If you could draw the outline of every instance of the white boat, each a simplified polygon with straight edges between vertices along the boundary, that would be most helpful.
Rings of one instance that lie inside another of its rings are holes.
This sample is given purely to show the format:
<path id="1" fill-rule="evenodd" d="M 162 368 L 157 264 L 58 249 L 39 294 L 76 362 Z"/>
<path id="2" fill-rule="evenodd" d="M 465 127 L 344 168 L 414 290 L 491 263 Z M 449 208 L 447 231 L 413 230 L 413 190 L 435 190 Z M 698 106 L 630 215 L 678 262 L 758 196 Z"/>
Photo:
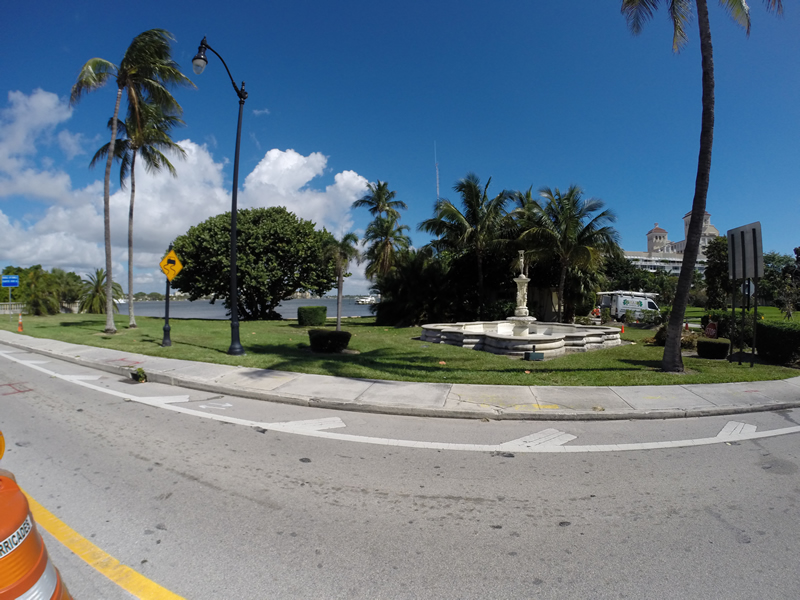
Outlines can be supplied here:
<path id="1" fill-rule="evenodd" d="M 355 301 L 356 304 L 363 305 L 375 304 L 376 303 L 376 299 L 374 296 L 370 295 L 371 296 L 358 297 Z"/>

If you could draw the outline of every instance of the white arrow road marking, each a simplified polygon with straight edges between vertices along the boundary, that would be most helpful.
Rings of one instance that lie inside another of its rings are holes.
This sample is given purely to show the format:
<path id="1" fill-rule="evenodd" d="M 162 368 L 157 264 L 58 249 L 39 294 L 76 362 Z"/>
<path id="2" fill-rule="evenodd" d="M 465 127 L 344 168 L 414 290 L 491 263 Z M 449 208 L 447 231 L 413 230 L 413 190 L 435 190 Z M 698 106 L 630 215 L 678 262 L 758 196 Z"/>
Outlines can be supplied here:
<path id="1" fill-rule="evenodd" d="M 388 446 L 427 449 L 484 452 L 509 451 L 509 444 L 513 444 L 513 450 L 518 453 L 571 453 L 604 452 L 658 449 L 699 446 L 750 440 L 800 433 L 800 426 L 757 432 L 755 427 L 737 423 L 730 429 L 731 433 L 708 438 L 655 442 L 599 445 L 573 446 L 562 445 L 561 437 L 570 435 L 556 430 L 549 430 L 558 434 L 550 438 L 550 443 L 531 443 L 532 438 L 540 439 L 543 432 L 501 444 L 468 444 L 418 441 L 371 437 L 324 431 L 316 427 L 296 426 L 300 422 L 267 423 L 199 411 L 187 407 L 175 406 L 174 402 L 183 402 L 188 396 L 168 397 L 138 397 L 98 386 L 55 373 L 37 365 L 29 364 L 29 367 L 51 376 L 103 393 L 127 399 L 158 408 L 233 424 L 326 439 Z M 5 353 L 4 358 L 23 364 L 27 364 Z M 327 419 L 313 420 L 318 423 Z"/>
<path id="2" fill-rule="evenodd" d="M 552 428 L 543 430 L 537 433 L 501 444 L 501 448 L 505 450 L 517 450 L 521 451 L 527 448 L 531 448 L 535 446 L 560 446 L 578 437 Z"/>
<path id="3" fill-rule="evenodd" d="M 226 408 L 233 407 L 233 405 L 229 403 L 224 403 L 208 402 L 204 405 L 200 405 L 199 408 L 212 408 L 216 409 L 225 410 Z"/>
<path id="4" fill-rule="evenodd" d="M 742 423 L 741 422 L 729 421 L 717 435 L 718 438 L 727 438 L 733 435 L 753 433 L 756 431 L 757 427 L 754 425 Z"/>
<path id="5" fill-rule="evenodd" d="M 305 431 L 319 431 L 327 429 L 346 427 L 345 423 L 338 417 L 316 419 L 274 423 L 269 426 L 274 429 L 279 428 L 294 432 Z"/>

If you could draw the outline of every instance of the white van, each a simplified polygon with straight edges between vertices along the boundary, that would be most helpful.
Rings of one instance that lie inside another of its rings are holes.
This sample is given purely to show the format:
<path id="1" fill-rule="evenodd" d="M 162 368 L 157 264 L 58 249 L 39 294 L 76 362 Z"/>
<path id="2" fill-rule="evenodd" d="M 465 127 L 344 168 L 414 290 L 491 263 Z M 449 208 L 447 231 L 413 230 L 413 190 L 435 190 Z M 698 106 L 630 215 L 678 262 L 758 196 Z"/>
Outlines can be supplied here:
<path id="1" fill-rule="evenodd" d="M 638 319 L 642 318 L 644 310 L 650 310 L 659 311 L 660 309 L 654 299 L 658 294 L 656 293 L 650 293 L 618 290 L 607 292 L 598 292 L 598 297 L 600 298 L 599 309 L 610 308 L 610 313 L 612 318 L 618 321 L 624 320 L 625 314 L 630 311 L 634 312 L 634 316 Z"/>

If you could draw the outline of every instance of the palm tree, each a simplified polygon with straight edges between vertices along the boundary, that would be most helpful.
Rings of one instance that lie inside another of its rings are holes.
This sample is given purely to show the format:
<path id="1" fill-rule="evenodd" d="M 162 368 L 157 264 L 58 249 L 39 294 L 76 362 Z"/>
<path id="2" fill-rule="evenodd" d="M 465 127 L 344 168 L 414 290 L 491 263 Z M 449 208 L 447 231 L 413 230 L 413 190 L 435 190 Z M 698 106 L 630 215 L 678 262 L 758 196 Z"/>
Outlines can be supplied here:
<path id="1" fill-rule="evenodd" d="M 175 168 L 161 150 L 168 150 L 176 153 L 182 158 L 186 156 L 185 150 L 172 140 L 169 133 L 174 126 L 185 124 L 180 118 L 173 114 L 165 113 L 162 107 L 152 104 L 142 102 L 139 107 L 141 116 L 137 120 L 130 110 L 126 121 L 118 123 L 118 138 L 114 146 L 115 158 L 120 161 L 120 185 L 123 190 L 129 174 L 131 183 L 128 225 L 128 294 L 129 328 L 136 328 L 133 299 L 133 223 L 135 192 L 135 167 L 137 154 L 141 154 L 147 172 L 156 172 L 165 167 L 173 177 L 178 177 Z M 110 141 L 99 149 L 90 163 L 91 168 L 103 158 L 107 158 L 111 145 Z M 109 120 L 109 128 L 113 125 Z"/>
<path id="2" fill-rule="evenodd" d="M 108 289 L 106 275 L 105 271 L 101 268 L 96 270 L 94 275 L 89 274 L 83 282 L 82 292 L 79 304 L 79 312 L 84 312 L 92 314 L 105 314 L 109 303 L 107 302 L 106 291 Z M 118 308 L 114 299 L 121 299 L 124 295 L 121 287 L 117 282 L 112 282 L 111 287 L 112 292 L 111 303 L 113 320 L 113 312 L 118 312 Z"/>
<path id="3" fill-rule="evenodd" d="M 351 260 L 355 260 L 360 263 L 361 256 L 356 246 L 358 243 L 358 238 L 355 233 L 350 232 L 346 234 L 340 240 L 332 239 L 326 249 L 326 253 L 334 258 L 337 278 L 337 312 L 336 331 L 341 331 L 341 307 L 343 291 L 343 280 L 349 264 Z"/>
<path id="4" fill-rule="evenodd" d="M 411 244 L 410 238 L 403 233 L 409 229 L 406 225 L 398 226 L 398 217 L 394 215 L 384 217 L 378 217 L 367 227 L 364 237 L 364 241 L 370 244 L 365 252 L 364 256 L 368 263 L 365 270 L 365 274 L 369 279 L 373 280 L 380 276 L 385 276 L 392 268 L 396 253 L 409 248 Z"/>
<path id="5" fill-rule="evenodd" d="M 70 105 L 75 105 L 83 95 L 104 86 L 113 76 L 117 85 L 116 101 L 112 119 L 111 136 L 104 178 L 104 234 L 106 271 L 108 275 L 106 294 L 106 333 L 116 333 L 112 312 L 112 259 L 110 233 L 110 177 L 116 139 L 119 110 L 123 92 L 127 92 L 128 105 L 136 119 L 140 121 L 140 106 L 144 100 L 163 107 L 169 113 L 180 113 L 182 109 L 166 87 L 173 85 L 193 85 L 191 81 L 182 74 L 177 64 L 171 58 L 170 42 L 174 39 L 170 33 L 161 29 L 152 29 L 142 33 L 135 38 L 127 49 L 119 66 L 100 58 L 92 58 L 84 64 L 71 91 Z"/>
<path id="6" fill-rule="evenodd" d="M 523 208 L 518 208 L 512 214 L 520 229 L 519 241 L 536 257 L 556 260 L 559 266 L 558 304 L 557 315 L 560 323 L 563 313 L 565 282 L 569 268 L 600 268 L 602 255 L 618 251 L 619 233 L 607 224 L 617 221 L 615 215 L 610 210 L 603 210 L 604 203 L 596 198 L 582 199 L 582 190 L 573 184 L 564 194 L 558 189 L 542 188 L 538 194 L 546 201 L 546 205 L 534 199 Z"/>
<path id="7" fill-rule="evenodd" d="M 397 192 L 389 190 L 388 183 L 378 180 L 376 184 L 368 183 L 368 193 L 361 198 L 353 202 L 352 207 L 354 208 L 367 207 L 372 217 L 379 217 L 385 215 L 388 217 L 392 216 L 399 218 L 398 207 L 406 211 L 407 205 L 403 202 L 399 200 L 394 200 Z"/>
<path id="8" fill-rule="evenodd" d="M 463 212 L 447 199 L 437 199 L 434 210 L 434 217 L 419 224 L 418 229 L 435 235 L 439 238 L 430 243 L 438 250 L 466 251 L 474 254 L 476 262 L 476 274 L 478 290 L 481 299 L 484 300 L 484 256 L 488 250 L 502 245 L 506 241 L 502 235 L 505 224 L 506 206 L 510 196 L 509 192 L 504 191 L 493 198 L 488 198 L 488 189 L 491 177 L 482 189 L 480 179 L 473 173 L 469 173 L 466 177 L 458 181 L 453 189 L 461 195 Z"/>
<path id="9" fill-rule="evenodd" d="M 713 54 L 707 0 L 695 0 L 698 20 L 702 71 L 702 108 L 700 146 L 691 218 L 686 237 L 686 244 L 676 294 L 669 321 L 665 348 L 662 360 L 662 370 L 670 372 L 683 372 L 681 352 L 681 330 L 691 288 L 692 276 L 699 250 L 710 176 L 714 123 L 714 75 Z M 634 34 L 638 34 L 660 4 L 660 0 L 622 0 L 621 10 Z M 677 51 L 687 43 L 685 27 L 691 17 L 691 0 L 669 0 L 667 4 L 673 27 L 673 51 Z M 750 28 L 749 8 L 745 0 L 724 0 L 720 3 L 726 8 L 736 22 L 745 28 L 748 35 Z M 782 14 L 782 0 L 765 0 L 768 9 Z"/>

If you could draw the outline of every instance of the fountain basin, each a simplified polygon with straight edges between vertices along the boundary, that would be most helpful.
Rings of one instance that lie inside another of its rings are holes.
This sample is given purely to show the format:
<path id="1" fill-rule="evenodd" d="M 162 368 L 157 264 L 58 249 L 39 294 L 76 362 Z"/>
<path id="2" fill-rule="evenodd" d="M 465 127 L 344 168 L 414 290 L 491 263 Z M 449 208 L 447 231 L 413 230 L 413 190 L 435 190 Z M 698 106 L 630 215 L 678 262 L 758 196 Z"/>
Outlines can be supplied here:
<path id="1" fill-rule="evenodd" d="M 525 352 L 541 352 L 546 360 L 574 352 L 583 352 L 621 345 L 619 329 L 612 327 L 539 322 L 524 322 L 506 320 L 422 325 L 421 341 L 433 343 L 441 343 L 522 358 Z"/>

